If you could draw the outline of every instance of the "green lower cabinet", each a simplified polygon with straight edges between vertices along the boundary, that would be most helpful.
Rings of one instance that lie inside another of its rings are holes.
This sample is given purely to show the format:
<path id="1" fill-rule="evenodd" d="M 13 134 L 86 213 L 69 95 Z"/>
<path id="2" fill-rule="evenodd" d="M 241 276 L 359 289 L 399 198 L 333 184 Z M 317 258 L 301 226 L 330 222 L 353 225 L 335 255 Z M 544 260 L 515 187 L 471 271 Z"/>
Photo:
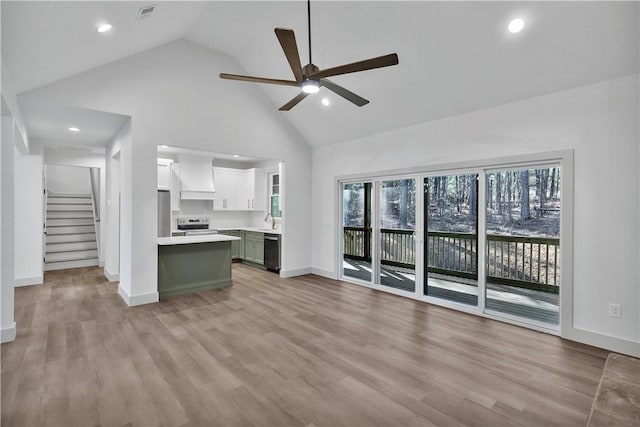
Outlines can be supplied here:
<path id="1" fill-rule="evenodd" d="M 241 230 L 233 230 L 229 232 L 231 236 L 239 237 L 242 240 L 236 241 L 232 241 L 232 259 L 245 259 L 245 231 Z"/>
<path id="2" fill-rule="evenodd" d="M 246 231 L 245 254 L 245 260 L 252 262 L 256 264 L 263 265 L 264 263 L 264 237 L 263 233 Z"/>

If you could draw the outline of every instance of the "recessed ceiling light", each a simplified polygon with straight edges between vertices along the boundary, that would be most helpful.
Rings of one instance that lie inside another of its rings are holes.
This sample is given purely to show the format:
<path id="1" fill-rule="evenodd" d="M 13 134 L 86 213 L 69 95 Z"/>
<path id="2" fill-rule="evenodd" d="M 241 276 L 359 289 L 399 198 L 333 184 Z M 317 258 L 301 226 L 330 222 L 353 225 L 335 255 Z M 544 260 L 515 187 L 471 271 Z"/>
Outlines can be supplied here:
<path id="1" fill-rule="evenodd" d="M 519 18 L 516 18 L 511 21 L 508 26 L 508 30 L 512 33 L 519 33 L 523 29 L 525 24 L 523 20 Z"/>
<path id="2" fill-rule="evenodd" d="M 321 102 L 323 106 L 328 106 L 330 105 L 330 101 L 329 99 L 325 97 L 326 98 L 322 98 Z"/>
<path id="3" fill-rule="evenodd" d="M 112 29 L 112 25 L 107 23 L 105 23 L 100 25 L 99 25 L 96 30 L 97 32 L 102 33 L 107 32 Z"/>
<path id="4" fill-rule="evenodd" d="M 75 127 L 69 127 L 68 130 L 72 132 L 79 132 L 80 130 L 79 128 Z"/>
<path id="5" fill-rule="evenodd" d="M 239 158 L 240 156 L 236 154 L 235 154 L 231 157 L 235 158 Z"/>

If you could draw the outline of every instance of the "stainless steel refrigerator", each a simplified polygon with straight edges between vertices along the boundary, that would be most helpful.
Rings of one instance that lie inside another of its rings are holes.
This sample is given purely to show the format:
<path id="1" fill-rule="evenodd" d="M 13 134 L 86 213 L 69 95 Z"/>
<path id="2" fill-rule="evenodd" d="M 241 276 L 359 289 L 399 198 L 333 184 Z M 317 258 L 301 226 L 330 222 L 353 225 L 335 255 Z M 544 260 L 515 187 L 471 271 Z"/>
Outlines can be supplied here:
<path id="1" fill-rule="evenodd" d="M 167 190 L 158 190 L 158 237 L 171 237 L 171 203 L 170 192 Z"/>

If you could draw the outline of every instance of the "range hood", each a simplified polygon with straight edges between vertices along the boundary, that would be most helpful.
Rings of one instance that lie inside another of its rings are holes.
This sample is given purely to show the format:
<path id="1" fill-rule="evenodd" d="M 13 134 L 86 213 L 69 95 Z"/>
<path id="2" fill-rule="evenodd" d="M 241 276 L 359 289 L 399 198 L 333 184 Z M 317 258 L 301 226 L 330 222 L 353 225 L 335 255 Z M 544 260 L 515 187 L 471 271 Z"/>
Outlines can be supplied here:
<path id="1" fill-rule="evenodd" d="M 180 198 L 184 200 L 215 200 L 215 189 L 213 181 L 213 171 L 212 166 L 213 158 L 186 154 L 178 154 L 178 161 L 181 165 L 180 172 L 181 187 Z"/>

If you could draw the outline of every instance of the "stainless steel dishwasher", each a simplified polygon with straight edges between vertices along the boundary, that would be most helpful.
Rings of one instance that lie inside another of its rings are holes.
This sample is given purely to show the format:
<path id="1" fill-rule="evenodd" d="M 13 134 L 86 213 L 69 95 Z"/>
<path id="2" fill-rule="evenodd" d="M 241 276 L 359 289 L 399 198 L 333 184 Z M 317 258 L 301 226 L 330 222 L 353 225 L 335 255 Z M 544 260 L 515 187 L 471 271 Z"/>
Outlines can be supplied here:
<path id="1" fill-rule="evenodd" d="M 280 268 L 280 235 L 274 234 L 264 233 L 264 264 L 267 269 L 272 271 L 279 272 Z"/>

